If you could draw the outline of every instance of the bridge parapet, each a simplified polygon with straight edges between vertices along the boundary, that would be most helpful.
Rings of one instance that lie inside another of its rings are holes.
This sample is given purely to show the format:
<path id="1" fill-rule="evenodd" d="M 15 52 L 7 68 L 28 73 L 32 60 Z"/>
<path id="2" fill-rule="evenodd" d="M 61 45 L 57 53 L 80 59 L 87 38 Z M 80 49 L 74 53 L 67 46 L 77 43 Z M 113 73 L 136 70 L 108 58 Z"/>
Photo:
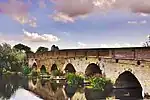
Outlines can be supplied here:
<path id="1" fill-rule="evenodd" d="M 143 60 L 150 61 L 150 48 L 144 48 L 140 47 L 142 48 L 112 48 L 108 49 L 110 48 L 100 49 L 79 49 L 73 50 L 75 49 L 71 50 L 73 49 L 55 51 L 54 53 L 54 51 L 50 51 L 41 53 L 31 53 L 27 54 L 28 56 L 28 58 L 35 58 L 39 59 L 44 58 L 59 58 L 57 57 L 64 58 L 81 57 L 100 57 L 116 59 L 129 60 Z"/>

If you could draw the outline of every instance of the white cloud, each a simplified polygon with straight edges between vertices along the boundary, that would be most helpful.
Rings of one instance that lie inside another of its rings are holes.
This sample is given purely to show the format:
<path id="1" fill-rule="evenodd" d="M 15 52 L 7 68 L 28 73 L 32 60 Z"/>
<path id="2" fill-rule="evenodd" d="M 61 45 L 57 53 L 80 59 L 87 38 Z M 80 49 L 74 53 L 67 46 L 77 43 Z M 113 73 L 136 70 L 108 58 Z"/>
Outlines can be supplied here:
<path id="1" fill-rule="evenodd" d="M 138 15 L 143 16 L 145 16 L 143 17 L 149 16 L 149 15 L 145 13 L 141 13 Z"/>
<path id="2" fill-rule="evenodd" d="M 29 32 L 23 29 L 24 37 L 25 35 L 25 40 L 27 40 L 33 42 L 56 42 L 60 40 L 58 37 L 51 34 L 42 34 L 42 35 L 38 33 L 34 32 Z"/>
<path id="3" fill-rule="evenodd" d="M 146 24 L 148 22 L 145 20 L 139 22 L 142 24 Z"/>
<path id="4" fill-rule="evenodd" d="M 141 20 L 143 21 L 128 21 L 128 24 L 146 24 L 148 22 L 145 20 Z"/>
<path id="5" fill-rule="evenodd" d="M 114 44 L 102 44 L 101 43 L 100 48 L 113 48 L 126 47 L 136 47 L 143 46 L 141 44 L 137 45 L 137 44 L 123 43 L 123 44 L 116 43 Z"/>
<path id="6" fill-rule="evenodd" d="M 63 32 L 64 35 L 69 36 L 71 34 L 68 32 Z"/>
<path id="7" fill-rule="evenodd" d="M 50 17 L 55 21 L 67 23 L 68 22 L 72 22 L 72 23 L 76 20 L 74 18 L 70 17 L 66 14 L 60 12 L 49 16 Z"/>
<path id="8" fill-rule="evenodd" d="M 77 42 L 78 46 L 81 47 L 86 47 L 88 45 L 86 44 L 81 42 Z"/>
<path id="9" fill-rule="evenodd" d="M 87 44 L 80 42 L 76 43 L 78 44 L 77 49 L 78 47 L 87 48 L 113 48 L 126 47 L 136 47 L 143 46 L 141 44 L 137 45 L 137 44 L 123 43 L 121 45 L 121 43 L 107 44 Z"/>

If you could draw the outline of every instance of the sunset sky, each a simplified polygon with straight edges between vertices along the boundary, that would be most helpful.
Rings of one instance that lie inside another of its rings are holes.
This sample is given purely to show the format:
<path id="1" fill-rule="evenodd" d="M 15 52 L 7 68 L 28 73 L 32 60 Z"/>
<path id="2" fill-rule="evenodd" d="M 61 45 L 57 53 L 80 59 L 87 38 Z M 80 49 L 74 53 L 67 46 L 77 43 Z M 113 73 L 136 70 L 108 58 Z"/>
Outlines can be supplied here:
<path id="1" fill-rule="evenodd" d="M 45 46 L 50 48 L 52 44 L 58 45 L 60 49 L 77 48 L 92 48 L 90 47 L 97 48 L 114 47 L 137 46 L 142 46 L 142 42 L 146 41 L 148 36 L 150 32 L 150 0 L 128 0 L 112 0 L 0 0 L 0 43 L 6 42 L 12 45 L 14 45 L 18 43 L 22 43 L 31 47 L 34 52 L 39 46 Z"/>

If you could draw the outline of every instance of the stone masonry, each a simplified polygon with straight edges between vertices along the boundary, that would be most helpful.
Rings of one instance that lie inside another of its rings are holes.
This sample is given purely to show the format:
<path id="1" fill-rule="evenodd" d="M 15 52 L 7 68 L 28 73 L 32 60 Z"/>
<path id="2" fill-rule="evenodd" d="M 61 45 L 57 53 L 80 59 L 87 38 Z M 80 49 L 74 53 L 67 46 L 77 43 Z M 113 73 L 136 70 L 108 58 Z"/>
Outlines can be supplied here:
<path id="1" fill-rule="evenodd" d="M 102 57 L 104 58 L 104 69 L 103 69 L 106 75 L 106 77 L 111 78 L 112 81 L 115 81 L 120 74 L 127 70 L 131 71 L 132 75 L 133 73 L 140 83 L 144 91 L 150 93 L 150 48 L 146 47 L 137 47 L 133 48 L 106 48 L 86 49 L 70 49 L 60 50 L 55 52 L 50 51 L 42 53 L 31 53 L 27 54 L 28 58 L 28 63 L 31 68 L 33 64 L 36 63 L 39 72 L 42 65 L 44 65 L 49 73 L 51 73 L 51 68 L 53 64 L 56 64 L 59 70 L 63 71 L 68 63 L 71 63 L 74 67 L 77 73 L 78 72 L 85 73 L 85 71 L 87 67 L 90 63 L 96 63 L 96 65 L 99 61 L 99 58 Z"/>

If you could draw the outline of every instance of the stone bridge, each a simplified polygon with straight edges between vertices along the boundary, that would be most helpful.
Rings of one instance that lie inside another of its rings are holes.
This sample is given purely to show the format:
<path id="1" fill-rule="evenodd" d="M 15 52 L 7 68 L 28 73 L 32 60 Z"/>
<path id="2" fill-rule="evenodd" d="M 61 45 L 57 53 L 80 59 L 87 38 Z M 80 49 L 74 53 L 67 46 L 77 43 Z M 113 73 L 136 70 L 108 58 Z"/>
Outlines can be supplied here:
<path id="1" fill-rule="evenodd" d="M 47 72 L 51 73 L 52 70 L 57 69 L 63 71 L 66 69 L 72 71 L 74 71 L 84 73 L 88 70 L 94 71 L 95 67 L 91 65 L 102 64 L 104 65 L 99 68 L 103 71 L 102 72 L 107 76 L 105 77 L 111 78 L 111 80 L 115 82 L 117 78 L 122 77 L 119 75 L 124 75 L 125 73 L 123 72 L 129 71 L 132 73 L 129 75 L 125 75 L 127 77 L 124 79 L 131 81 L 132 81 L 132 76 L 130 76 L 131 74 L 136 77 L 136 78 L 139 82 L 141 85 L 141 86 L 145 93 L 146 92 L 150 93 L 150 76 L 149 78 L 150 72 L 150 48 L 146 47 L 136 47 L 132 48 L 105 48 L 85 49 L 68 49 L 56 51 L 50 51 L 42 53 L 29 53 L 27 54 L 28 60 L 28 64 L 31 68 L 32 67 L 36 66 L 39 72 L 41 68 L 46 68 Z"/>

